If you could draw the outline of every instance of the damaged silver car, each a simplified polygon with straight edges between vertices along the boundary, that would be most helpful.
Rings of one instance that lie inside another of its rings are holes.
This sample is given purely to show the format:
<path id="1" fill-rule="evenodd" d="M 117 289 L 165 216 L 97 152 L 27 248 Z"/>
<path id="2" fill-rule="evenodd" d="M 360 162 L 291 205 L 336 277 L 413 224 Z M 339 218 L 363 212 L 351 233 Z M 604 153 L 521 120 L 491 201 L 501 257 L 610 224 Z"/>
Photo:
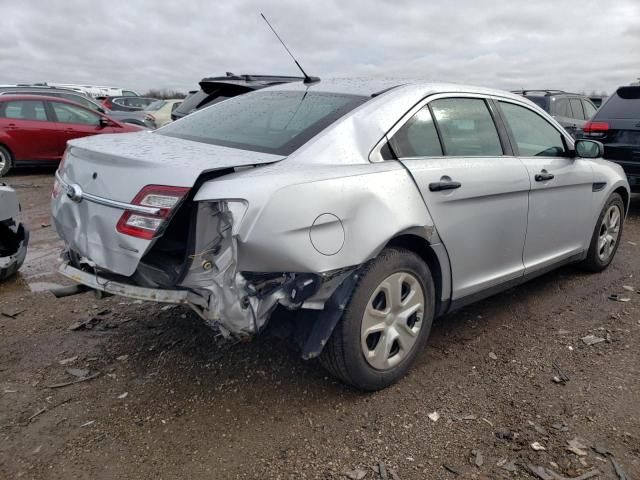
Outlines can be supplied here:
<path id="1" fill-rule="evenodd" d="M 20 207 L 17 196 L 14 190 L 4 183 L 0 183 L 0 281 L 7 279 L 16 273 L 22 265 L 26 256 L 29 237 L 29 233 L 25 226 L 21 223 L 21 218 Z"/>
<path id="2" fill-rule="evenodd" d="M 52 202 L 54 226 L 66 245 L 61 273 L 94 290 L 149 301 L 185 304 L 226 335 L 251 336 L 264 331 L 275 309 L 298 310 L 291 329 L 305 359 L 317 357 L 336 377 L 362 390 L 376 390 L 392 384 L 405 374 L 426 342 L 434 318 L 564 264 L 576 262 L 595 272 L 607 267 L 616 253 L 629 200 L 629 188 L 621 167 L 600 159 L 603 145 L 593 141 L 573 140 L 554 119 L 523 97 L 500 91 L 446 84 L 335 80 L 281 85 L 226 100 L 153 132 L 101 136 L 71 141 L 56 176 Z"/>

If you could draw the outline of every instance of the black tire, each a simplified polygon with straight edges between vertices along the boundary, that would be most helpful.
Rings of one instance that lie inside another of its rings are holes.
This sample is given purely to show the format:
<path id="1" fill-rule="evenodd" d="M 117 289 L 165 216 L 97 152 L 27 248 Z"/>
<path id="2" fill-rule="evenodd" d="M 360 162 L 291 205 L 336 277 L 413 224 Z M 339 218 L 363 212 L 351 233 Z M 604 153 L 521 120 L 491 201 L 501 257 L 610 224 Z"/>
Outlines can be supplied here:
<path id="1" fill-rule="evenodd" d="M 623 231 L 624 221 L 625 206 L 621 196 L 617 193 L 613 193 L 606 202 L 597 220 L 592 236 L 587 256 L 580 266 L 584 269 L 591 272 L 600 272 L 607 268 L 614 258 L 618 248 Z M 617 239 L 608 258 L 602 259 L 599 253 L 599 241 L 604 218 L 607 213 L 612 206 L 616 206 L 619 210 L 620 215 L 619 228 Z"/>
<path id="2" fill-rule="evenodd" d="M 7 174 L 13 165 L 13 158 L 11 152 L 7 148 L 0 144 L 0 178 Z"/>
<path id="3" fill-rule="evenodd" d="M 389 386 L 401 379 L 408 371 L 427 341 L 433 320 L 435 309 L 435 289 L 431 273 L 425 262 L 417 255 L 409 250 L 401 248 L 387 248 L 365 266 L 362 271 L 351 298 L 341 319 L 334 330 L 320 357 L 320 362 L 331 374 L 347 384 L 364 391 L 376 391 Z M 388 369 L 381 370 L 373 367 L 366 359 L 363 351 L 361 331 L 364 313 L 373 295 L 384 280 L 394 273 L 408 273 L 418 281 L 423 293 L 424 305 L 420 328 L 415 337 L 415 342 L 398 364 Z"/>

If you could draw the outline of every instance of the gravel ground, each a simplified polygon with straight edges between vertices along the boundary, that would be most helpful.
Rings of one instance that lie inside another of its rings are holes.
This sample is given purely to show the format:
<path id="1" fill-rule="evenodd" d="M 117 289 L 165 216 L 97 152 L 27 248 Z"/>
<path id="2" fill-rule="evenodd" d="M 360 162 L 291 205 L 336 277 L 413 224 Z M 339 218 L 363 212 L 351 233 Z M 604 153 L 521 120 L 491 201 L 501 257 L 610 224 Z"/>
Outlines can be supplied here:
<path id="1" fill-rule="evenodd" d="M 216 337 L 190 311 L 112 297 L 101 301 L 88 294 L 56 300 L 47 290 L 52 286 L 70 284 L 55 272 L 60 245 L 50 226 L 48 208 L 52 171 L 24 172 L 3 179 L 17 189 L 32 236 L 28 259 L 19 276 L 0 286 L 0 478 L 115 479 L 337 478 L 354 479 L 545 478 L 545 473 L 534 474 L 531 469 L 543 466 L 571 479 L 597 469 L 597 478 L 618 479 L 613 463 L 625 471 L 627 479 L 640 478 L 640 294 L 640 198 L 634 198 L 618 255 L 608 271 L 592 276 L 569 266 L 437 321 L 428 344 L 409 376 L 395 386 L 374 394 L 360 394 L 329 378 L 316 362 L 303 363 L 284 343 L 268 338 L 233 344 Z M 50 386 L 77 379 L 70 372 L 97 377 L 57 389 Z M 587 346 L 581 339 L 590 334 L 606 340 Z M 630 298 L 626 303 L 607 299 L 612 292 Z M 69 330 L 72 324 L 89 320 L 88 328 Z M 554 377 L 569 378 L 566 382 L 555 383 Z"/>

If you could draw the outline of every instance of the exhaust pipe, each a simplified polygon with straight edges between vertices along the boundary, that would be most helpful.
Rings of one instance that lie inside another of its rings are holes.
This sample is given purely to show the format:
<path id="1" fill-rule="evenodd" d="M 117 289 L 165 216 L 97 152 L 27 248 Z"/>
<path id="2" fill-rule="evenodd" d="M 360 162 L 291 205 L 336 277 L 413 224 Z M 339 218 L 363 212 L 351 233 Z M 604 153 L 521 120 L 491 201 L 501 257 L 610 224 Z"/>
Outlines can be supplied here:
<path id="1" fill-rule="evenodd" d="M 85 285 L 81 284 L 77 284 L 71 286 L 52 289 L 49 291 L 57 298 L 62 298 L 83 293 L 84 293 L 92 289 Z"/>

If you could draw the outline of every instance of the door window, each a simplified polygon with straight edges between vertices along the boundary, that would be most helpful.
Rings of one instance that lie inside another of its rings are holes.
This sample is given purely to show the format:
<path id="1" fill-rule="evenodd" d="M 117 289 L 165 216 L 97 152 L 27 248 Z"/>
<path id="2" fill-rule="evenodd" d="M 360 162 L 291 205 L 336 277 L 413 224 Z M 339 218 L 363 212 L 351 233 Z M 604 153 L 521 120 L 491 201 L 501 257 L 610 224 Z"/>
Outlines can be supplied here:
<path id="1" fill-rule="evenodd" d="M 469 98 L 447 98 L 432 101 L 430 105 L 440 133 L 445 156 L 502 156 L 503 152 L 497 130 L 492 117 L 484 100 Z"/>
<path id="2" fill-rule="evenodd" d="M 435 126 L 430 112 L 428 107 L 423 107 L 400 128 L 393 137 L 390 142 L 394 152 L 399 158 L 442 156 L 442 150 Z"/>
<path id="3" fill-rule="evenodd" d="M 585 100 L 583 100 L 583 106 L 585 114 L 585 119 L 590 119 L 596 112 L 596 108 L 589 102 Z"/>
<path id="4" fill-rule="evenodd" d="M 59 102 L 51 102 L 54 111 L 58 121 L 64 123 L 68 123 L 99 126 L 100 121 L 100 116 L 92 112 L 77 106 Z"/>
<path id="5" fill-rule="evenodd" d="M 552 99 L 555 100 L 553 111 L 553 115 L 559 116 L 561 117 L 572 118 L 573 114 L 572 114 L 568 98 L 559 98 L 557 99 Z"/>
<path id="6" fill-rule="evenodd" d="M 573 113 L 572 118 L 579 119 L 583 120 L 585 118 L 581 102 L 579 98 L 571 98 L 570 101 L 571 108 Z"/>
<path id="7" fill-rule="evenodd" d="M 1 116 L 6 118 L 20 120 L 33 120 L 46 121 L 47 119 L 44 103 L 41 101 L 27 100 L 29 101 L 14 101 L 6 102 Z"/>
<path id="8" fill-rule="evenodd" d="M 512 132 L 521 156 L 540 156 L 553 157 L 564 156 L 565 151 L 562 134 L 546 120 L 536 113 L 524 107 L 510 103 L 501 101 L 499 102 L 507 122 Z"/>

